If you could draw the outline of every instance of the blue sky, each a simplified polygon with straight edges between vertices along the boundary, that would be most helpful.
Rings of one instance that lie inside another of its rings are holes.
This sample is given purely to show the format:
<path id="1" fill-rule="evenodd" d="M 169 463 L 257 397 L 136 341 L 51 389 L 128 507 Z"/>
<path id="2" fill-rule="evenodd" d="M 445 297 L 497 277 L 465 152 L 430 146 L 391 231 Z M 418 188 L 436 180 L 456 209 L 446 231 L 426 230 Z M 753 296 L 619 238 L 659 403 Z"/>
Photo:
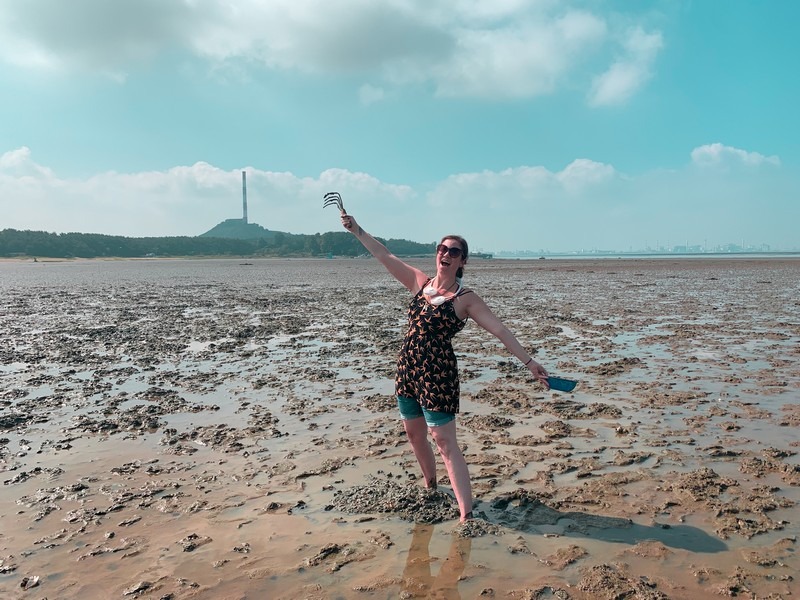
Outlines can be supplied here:
<path id="1" fill-rule="evenodd" d="M 340 228 L 335 210 L 321 208 L 325 191 L 340 190 L 348 210 L 374 235 L 428 242 L 450 232 L 463 234 L 474 248 L 488 251 L 523 250 L 635 249 L 663 245 L 770 244 L 773 249 L 800 249 L 800 77 L 798 73 L 800 4 L 791 0 L 663 1 L 381 0 L 71 0 L 0 0 L 0 228 L 90 232 L 132 236 L 199 235 L 223 219 L 241 216 L 241 170 L 247 170 L 249 220 L 272 230 L 311 234 Z"/>

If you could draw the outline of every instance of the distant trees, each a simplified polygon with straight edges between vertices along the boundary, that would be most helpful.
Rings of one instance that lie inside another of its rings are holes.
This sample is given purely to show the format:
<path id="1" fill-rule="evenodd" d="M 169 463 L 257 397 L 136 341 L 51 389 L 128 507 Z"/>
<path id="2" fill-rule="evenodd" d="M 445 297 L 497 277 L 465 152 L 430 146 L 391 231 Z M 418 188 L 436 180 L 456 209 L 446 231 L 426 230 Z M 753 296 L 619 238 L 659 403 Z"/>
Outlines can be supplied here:
<path id="1" fill-rule="evenodd" d="M 5 229 L 0 232 L 0 257 L 22 256 L 62 258 L 83 258 L 116 257 L 130 258 L 152 256 L 168 257 L 173 256 L 272 256 L 270 257 L 357 256 L 365 253 L 363 246 L 348 232 L 329 232 L 311 235 L 271 232 L 271 237 L 251 240 L 207 237 L 154 237 L 136 238 L 98 234 L 68 233 L 61 234 L 36 231 Z M 432 254 L 435 245 L 392 239 L 382 240 L 393 253 L 404 256 Z"/>
<path id="2" fill-rule="evenodd" d="M 37 256 L 67 258 L 123 257 L 166 256 L 221 255 L 232 255 L 253 254 L 254 245 L 251 241 L 217 238 L 179 237 L 162 237 L 132 238 L 99 234 L 69 233 L 58 234 L 39 231 L 20 231 L 12 229 L 0 230 L 0 256 Z"/>

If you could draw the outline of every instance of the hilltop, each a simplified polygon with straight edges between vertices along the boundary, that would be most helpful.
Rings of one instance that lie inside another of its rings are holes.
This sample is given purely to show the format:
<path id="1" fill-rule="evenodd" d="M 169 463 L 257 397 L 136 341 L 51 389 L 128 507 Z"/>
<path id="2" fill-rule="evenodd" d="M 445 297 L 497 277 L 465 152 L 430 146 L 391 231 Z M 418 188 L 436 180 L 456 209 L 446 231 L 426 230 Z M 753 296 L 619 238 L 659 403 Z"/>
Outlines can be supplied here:
<path id="1" fill-rule="evenodd" d="M 232 218 L 224 221 L 218 224 L 210 230 L 197 237 L 212 238 L 219 238 L 249 240 L 272 240 L 277 234 L 282 232 L 271 231 L 255 223 L 249 223 L 240 218 Z"/>

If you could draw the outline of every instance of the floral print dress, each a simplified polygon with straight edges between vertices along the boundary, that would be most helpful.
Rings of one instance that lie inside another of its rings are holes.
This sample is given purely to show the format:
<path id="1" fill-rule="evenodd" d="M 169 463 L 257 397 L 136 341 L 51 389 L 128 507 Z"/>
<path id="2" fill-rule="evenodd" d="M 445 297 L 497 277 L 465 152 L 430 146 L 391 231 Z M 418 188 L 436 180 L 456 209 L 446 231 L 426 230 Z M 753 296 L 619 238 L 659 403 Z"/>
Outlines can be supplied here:
<path id="1" fill-rule="evenodd" d="M 463 329 L 467 319 L 461 320 L 456 315 L 452 300 L 471 291 L 458 289 L 455 295 L 437 306 L 430 303 L 422 292 L 423 287 L 410 301 L 408 311 L 408 328 L 398 357 L 395 390 L 397 395 L 417 400 L 428 411 L 457 413 L 459 409 L 459 383 L 456 357 L 451 342 L 454 335 Z"/>

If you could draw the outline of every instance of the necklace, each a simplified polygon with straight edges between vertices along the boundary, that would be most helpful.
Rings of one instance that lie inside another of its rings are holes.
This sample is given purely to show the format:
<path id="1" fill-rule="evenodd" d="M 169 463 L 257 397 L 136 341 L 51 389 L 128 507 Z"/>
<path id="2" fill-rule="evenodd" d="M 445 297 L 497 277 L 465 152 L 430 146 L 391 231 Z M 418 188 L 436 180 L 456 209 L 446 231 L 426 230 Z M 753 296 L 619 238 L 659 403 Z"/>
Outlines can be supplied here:
<path id="1" fill-rule="evenodd" d="M 438 306 L 445 302 L 448 299 L 443 295 L 434 295 L 438 292 L 438 287 L 431 284 L 423 290 L 423 295 L 430 297 L 429 301 L 431 305 Z M 446 293 L 458 283 L 454 281 L 451 285 L 446 288 L 444 293 Z"/>

